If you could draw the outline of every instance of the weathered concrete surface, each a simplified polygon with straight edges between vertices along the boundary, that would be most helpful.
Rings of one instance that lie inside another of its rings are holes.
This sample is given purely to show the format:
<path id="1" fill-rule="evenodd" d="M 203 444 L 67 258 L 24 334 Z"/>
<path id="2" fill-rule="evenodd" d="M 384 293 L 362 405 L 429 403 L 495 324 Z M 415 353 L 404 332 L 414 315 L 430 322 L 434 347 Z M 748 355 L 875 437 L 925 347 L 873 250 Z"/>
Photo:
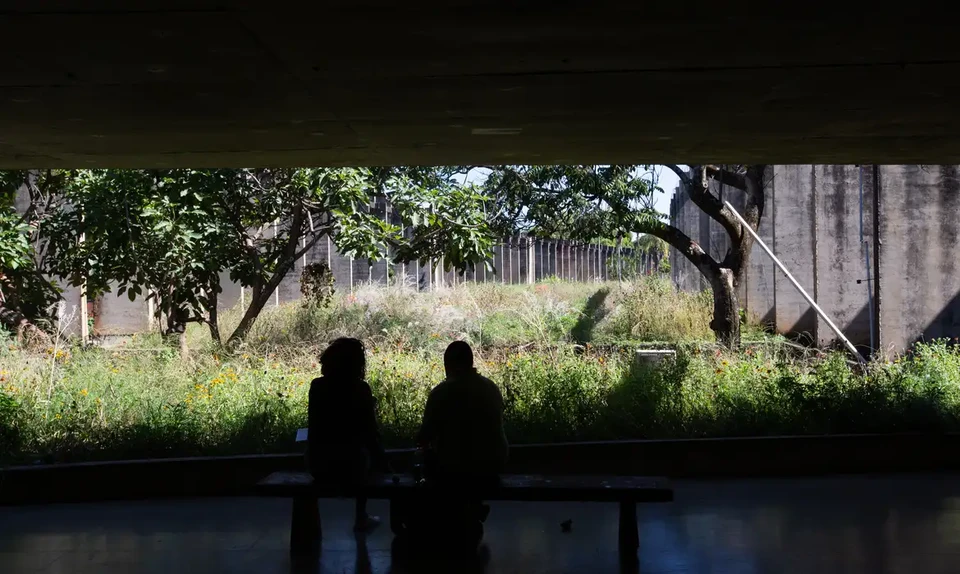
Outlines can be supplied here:
<path id="1" fill-rule="evenodd" d="M 902 348 L 915 341 L 960 336 L 960 265 L 957 260 L 957 248 L 960 237 L 960 177 L 957 166 L 910 165 L 906 166 L 883 166 L 880 170 L 881 211 L 880 230 L 882 240 L 880 266 L 880 288 L 882 309 L 881 336 L 884 347 Z"/>
<path id="2" fill-rule="evenodd" d="M 849 339 L 869 354 L 870 332 L 869 293 L 873 271 L 866 268 L 864 255 L 866 247 L 874 241 L 872 189 L 865 186 L 862 210 L 860 199 L 860 167 L 849 165 L 818 165 L 813 167 L 816 187 L 817 248 L 815 265 L 818 286 L 816 302 L 829 312 L 830 317 Z M 824 346 L 841 343 L 824 319 L 817 317 L 817 344 Z M 873 173 L 868 165 L 864 170 Z"/>
<path id="3" fill-rule="evenodd" d="M 754 247 L 750 257 L 748 271 L 743 279 L 745 292 L 741 304 L 753 321 L 773 330 L 776 323 L 776 305 L 775 282 L 780 272 L 772 261 L 760 247 Z M 768 182 L 764 189 L 765 213 L 761 219 L 758 234 L 763 242 L 769 247 L 774 245 L 772 209 L 775 199 L 776 182 L 774 176 L 774 167 L 768 166 L 763 181 Z"/>
<path id="4" fill-rule="evenodd" d="M 95 307 L 98 311 L 95 321 L 94 335 L 119 335 L 135 333 L 150 330 L 151 323 L 147 305 L 141 298 L 131 302 L 126 293 L 122 295 L 117 295 L 115 290 L 111 293 L 104 294 Z M 68 306 L 75 303 L 67 301 Z"/>
<path id="5" fill-rule="evenodd" d="M 952 20 L 918 6 L 875 6 L 850 18 L 824 16 L 824 10 L 693 1 L 639 7 L 633 2 L 554 6 L 547 10 L 477 0 L 400 2 L 257 3 L 244 0 L 43 2 L 15 0 L 4 3 L 0 29 L 8 56 L 0 60 L 0 168 L 308 165 L 459 165 L 535 163 L 779 162 L 954 161 L 960 151 L 960 118 L 953 97 L 960 85 L 960 51 Z M 57 42 L 36 42 L 36 30 Z M 643 40 L 637 40 L 637 22 L 642 20 Z"/>
<path id="6" fill-rule="evenodd" d="M 866 353 L 871 352 L 871 315 L 873 319 L 873 351 L 901 352 L 917 341 L 960 337 L 960 266 L 955 255 L 960 234 L 960 167 L 951 165 L 865 165 L 862 170 L 863 198 L 861 207 L 861 169 L 855 165 L 774 166 L 774 179 L 766 186 L 767 202 L 760 232 L 780 259 L 853 343 Z M 780 332 L 795 335 L 811 334 L 819 345 L 837 345 L 836 336 L 757 247 L 752 254 L 744 307 L 755 320 L 767 320 Z M 694 220 L 679 207 L 672 219 L 684 232 L 697 233 L 703 227 L 700 219 Z M 684 270 L 681 264 L 673 274 L 683 288 L 694 288 L 679 277 Z M 865 256 L 869 248 L 869 266 Z"/>
<path id="7" fill-rule="evenodd" d="M 672 200 L 672 208 L 676 213 L 675 219 L 677 226 L 687 234 L 691 240 L 702 246 L 708 239 L 702 235 L 704 227 L 701 222 L 704 216 L 697 206 L 691 201 L 683 186 L 679 186 Z M 693 264 L 675 250 L 671 250 L 671 268 L 674 279 L 680 289 L 687 290 L 699 290 L 708 288 L 707 284 Z"/>
<path id="8" fill-rule="evenodd" d="M 817 285 L 813 262 L 816 256 L 815 243 L 815 218 L 816 192 L 813 166 L 805 165 L 776 166 L 774 173 L 775 201 L 772 212 L 774 235 L 773 251 L 804 289 L 813 297 L 817 297 Z M 774 284 L 777 306 L 776 327 L 779 332 L 795 333 L 808 340 L 816 340 L 816 325 L 815 315 L 809 305 L 793 285 L 787 280 L 778 276 Z"/>

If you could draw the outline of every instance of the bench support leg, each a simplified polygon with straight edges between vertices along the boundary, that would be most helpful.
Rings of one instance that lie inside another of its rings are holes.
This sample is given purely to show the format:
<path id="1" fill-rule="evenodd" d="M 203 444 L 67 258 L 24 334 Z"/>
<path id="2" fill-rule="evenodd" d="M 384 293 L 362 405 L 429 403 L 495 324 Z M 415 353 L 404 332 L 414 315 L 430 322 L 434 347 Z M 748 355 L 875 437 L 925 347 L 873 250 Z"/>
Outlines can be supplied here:
<path id="1" fill-rule="evenodd" d="M 293 501 L 290 545 L 291 553 L 301 554 L 319 551 L 322 532 L 316 497 L 295 497 Z"/>
<path id="2" fill-rule="evenodd" d="M 631 552 L 635 554 L 639 546 L 639 537 L 637 519 L 636 502 L 619 502 L 619 548 L 622 553 Z"/>

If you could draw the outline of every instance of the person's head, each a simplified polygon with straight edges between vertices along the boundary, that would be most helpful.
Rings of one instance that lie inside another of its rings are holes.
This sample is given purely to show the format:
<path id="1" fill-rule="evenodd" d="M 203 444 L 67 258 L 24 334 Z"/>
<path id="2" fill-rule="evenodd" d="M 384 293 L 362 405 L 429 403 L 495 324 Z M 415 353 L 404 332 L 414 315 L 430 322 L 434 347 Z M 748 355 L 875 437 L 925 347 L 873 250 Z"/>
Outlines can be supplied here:
<path id="1" fill-rule="evenodd" d="M 455 341 L 446 348 L 444 355 L 444 365 L 447 378 L 456 378 L 463 375 L 474 372 L 474 363 L 472 350 L 468 343 L 461 341 Z"/>
<path id="2" fill-rule="evenodd" d="M 365 376 L 365 349 L 362 341 L 354 338 L 338 338 L 331 343 L 321 355 L 320 360 L 322 376 L 336 379 L 363 380 Z"/>

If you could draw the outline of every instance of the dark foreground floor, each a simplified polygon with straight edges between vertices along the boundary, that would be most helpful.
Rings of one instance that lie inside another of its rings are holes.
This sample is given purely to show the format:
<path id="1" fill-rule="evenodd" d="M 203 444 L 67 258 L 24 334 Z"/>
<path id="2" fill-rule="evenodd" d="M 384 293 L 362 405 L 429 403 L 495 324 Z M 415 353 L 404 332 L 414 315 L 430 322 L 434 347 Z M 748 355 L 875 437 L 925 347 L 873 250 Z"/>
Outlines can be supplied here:
<path id="1" fill-rule="evenodd" d="M 427 570 L 450 572 L 572 573 L 621 571 L 616 552 L 617 506 L 600 504 L 494 503 L 481 559 L 468 563 L 422 565 L 399 562 L 392 552 L 390 529 L 383 527 L 368 537 L 365 551 L 350 531 L 352 504 L 348 501 L 321 501 L 325 533 L 322 557 L 308 564 L 292 564 L 287 551 L 290 505 L 286 500 L 246 499 L 202 499 L 0 508 L 0 572 L 7 574 L 26 572 L 96 574 L 155 572 L 159 573 L 416 572 Z M 677 483 L 675 503 L 641 507 L 639 563 L 625 569 L 645 573 L 895 573 L 960 573 L 960 475 L 840 478 Z M 377 501 L 370 504 L 373 511 L 385 515 L 386 505 Z M 572 518 L 572 531 L 563 533 L 559 523 Z"/>

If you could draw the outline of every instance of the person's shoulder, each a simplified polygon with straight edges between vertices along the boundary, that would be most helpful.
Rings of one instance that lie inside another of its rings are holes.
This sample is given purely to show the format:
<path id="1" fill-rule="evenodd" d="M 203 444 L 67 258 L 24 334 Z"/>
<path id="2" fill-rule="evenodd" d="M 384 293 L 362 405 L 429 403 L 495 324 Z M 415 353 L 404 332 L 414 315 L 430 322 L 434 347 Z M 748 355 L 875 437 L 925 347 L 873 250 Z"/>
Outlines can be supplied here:
<path id="1" fill-rule="evenodd" d="M 310 383 L 308 389 L 308 397 L 310 400 L 311 405 L 317 403 L 325 402 L 329 392 L 328 387 L 325 383 L 323 377 L 316 377 Z"/>
<path id="2" fill-rule="evenodd" d="M 476 377 L 481 383 L 487 386 L 497 387 L 497 385 L 489 378 L 481 374 L 477 373 Z"/>
<path id="3" fill-rule="evenodd" d="M 446 378 L 439 383 L 430 390 L 430 395 L 439 395 L 445 393 L 449 387 L 450 383 Z"/>
<path id="4" fill-rule="evenodd" d="M 480 383 L 487 393 L 498 396 L 498 397 L 502 397 L 502 393 L 499 386 L 495 383 L 489 378 L 478 373 L 477 376 Z"/>

